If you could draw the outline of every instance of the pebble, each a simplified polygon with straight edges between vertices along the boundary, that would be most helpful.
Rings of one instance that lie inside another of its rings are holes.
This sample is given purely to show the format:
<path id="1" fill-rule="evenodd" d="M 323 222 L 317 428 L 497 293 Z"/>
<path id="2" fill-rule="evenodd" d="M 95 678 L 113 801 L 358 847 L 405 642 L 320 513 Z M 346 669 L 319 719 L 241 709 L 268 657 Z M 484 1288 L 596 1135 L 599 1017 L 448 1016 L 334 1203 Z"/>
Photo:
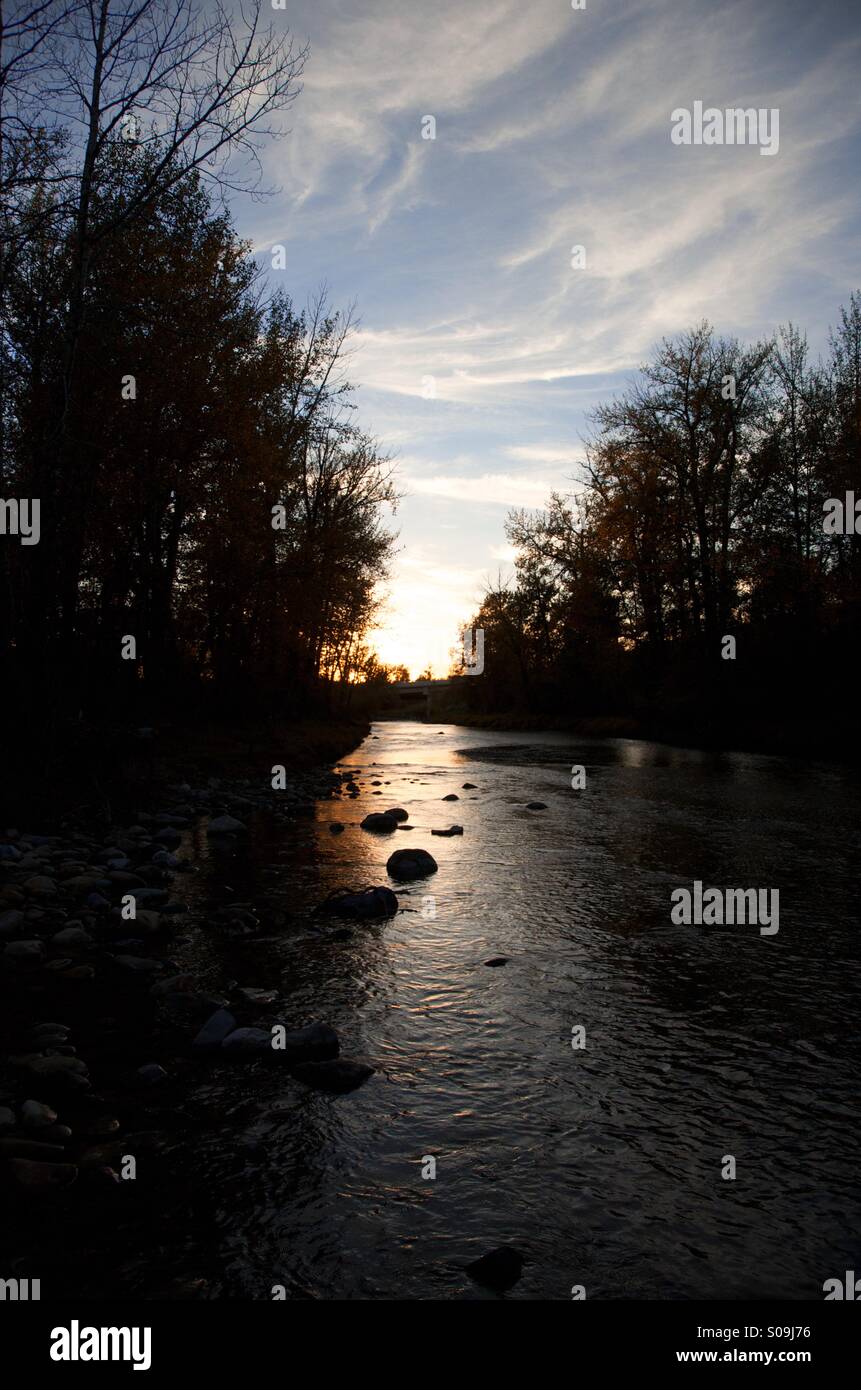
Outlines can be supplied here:
<path id="1" fill-rule="evenodd" d="M 25 890 L 33 894 L 43 896 L 52 896 L 57 894 L 57 885 L 53 878 L 43 875 L 37 875 L 31 877 L 25 881 L 24 886 Z"/>
<path id="2" fill-rule="evenodd" d="M 45 948 L 42 942 L 36 939 L 29 939 L 7 943 L 3 952 L 4 957 L 16 962 L 25 963 L 39 963 L 45 955 Z"/>
<path id="3" fill-rule="evenodd" d="M 15 1158 L 32 1160 L 49 1161 L 56 1159 L 64 1159 L 64 1150 L 62 1145 L 46 1143 L 26 1138 L 0 1137 L 0 1159 L 6 1160 Z"/>
<path id="4" fill-rule="evenodd" d="M 62 947 L 84 949 L 94 945 L 94 937 L 81 926 L 68 926 L 55 934 L 51 939 L 52 944 Z"/>
<path id="5" fill-rule="evenodd" d="M 12 1157 L 7 1164 L 7 1171 L 15 1183 L 19 1186 L 33 1192 L 45 1191 L 51 1189 L 68 1187 L 78 1178 L 78 1170 L 76 1166 L 66 1163 L 47 1163 Z"/>
<path id="6" fill-rule="evenodd" d="M 138 973 L 157 973 L 163 969 L 163 963 L 154 959 L 123 954 L 114 956 L 114 960 L 125 969 Z"/>
<path id="7" fill-rule="evenodd" d="M 50 1125 L 57 1121 L 58 1115 L 50 1106 L 28 1098 L 21 1107 L 21 1116 L 23 1125 L 28 1128 L 39 1128 Z"/>
<path id="8" fill-rule="evenodd" d="M 25 920 L 24 913 L 16 909 L 10 909 L 0 913 L 0 937 L 13 936 L 22 926 Z"/>
<path id="9" fill-rule="evenodd" d="M 158 1064 L 154 1063 L 148 1063 L 138 1068 L 136 1074 L 142 1084 L 148 1086 L 158 1084 L 167 1078 L 168 1074 L 166 1070 Z"/>

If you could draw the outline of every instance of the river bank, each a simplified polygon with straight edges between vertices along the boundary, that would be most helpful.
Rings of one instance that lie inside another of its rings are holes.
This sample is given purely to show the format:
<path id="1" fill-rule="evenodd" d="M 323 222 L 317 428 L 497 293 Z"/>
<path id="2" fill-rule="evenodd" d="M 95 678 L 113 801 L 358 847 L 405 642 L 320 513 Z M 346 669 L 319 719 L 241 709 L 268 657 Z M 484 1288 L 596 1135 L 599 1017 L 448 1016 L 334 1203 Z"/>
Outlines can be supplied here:
<path id="1" fill-rule="evenodd" d="M 444 709 L 427 722 L 450 721 L 466 727 L 491 732 L 522 732 L 548 730 L 589 739 L 619 738 L 648 741 L 678 748 L 687 748 L 713 752 L 742 752 L 818 759 L 853 764 L 861 762 L 861 753 L 849 729 L 840 730 L 834 726 L 775 720 L 771 722 L 757 721 L 724 725 L 712 720 L 698 722 L 617 715 L 569 717 L 543 715 L 514 710 L 505 713 L 481 714 L 459 708 L 454 711 Z M 384 719 L 402 717 L 385 713 Z"/>
<path id="2" fill-rule="evenodd" d="M 238 1056 L 265 1036 L 268 1048 L 274 1021 L 289 1029 L 294 1021 L 277 1015 L 278 991 L 259 989 L 257 979 L 231 979 L 199 959 L 193 945 L 202 928 L 225 942 L 262 939 L 289 927 L 289 914 L 226 884 L 211 888 L 206 865 L 231 862 L 262 816 L 286 835 L 321 802 L 338 797 L 348 775 L 327 767 L 362 741 L 368 726 L 343 721 L 309 723 L 233 737 L 228 729 L 177 730 L 144 735 L 133 778 L 125 768 L 123 786 L 135 804 L 121 818 L 110 800 L 81 799 L 0 834 L 0 1210 L 5 1237 L 1 1276 L 43 1278 L 43 1297 L 51 1297 L 51 1282 L 77 1287 L 54 1235 L 56 1223 L 80 1233 L 80 1250 L 91 1243 L 90 1231 L 115 1218 L 119 1188 L 135 1189 L 138 1165 L 148 1170 L 144 1202 L 154 1202 L 153 1182 L 177 1141 L 177 1123 L 213 1038 L 197 1039 L 203 1025 L 216 1016 L 216 1033 L 239 1032 Z M 333 1056 L 333 1035 L 325 1033 L 292 1041 L 292 1063 Z M 122 1203 L 126 1212 L 141 1208 L 133 1196 Z M 273 767 L 285 769 L 273 790 Z"/>

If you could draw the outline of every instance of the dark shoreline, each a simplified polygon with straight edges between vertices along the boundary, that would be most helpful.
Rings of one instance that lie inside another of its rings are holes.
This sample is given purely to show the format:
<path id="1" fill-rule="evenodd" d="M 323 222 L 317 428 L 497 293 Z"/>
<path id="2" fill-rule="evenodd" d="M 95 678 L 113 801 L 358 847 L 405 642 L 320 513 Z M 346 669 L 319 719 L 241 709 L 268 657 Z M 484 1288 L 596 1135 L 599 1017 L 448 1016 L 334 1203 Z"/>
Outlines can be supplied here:
<path id="1" fill-rule="evenodd" d="M 212 895 L 205 865 L 217 846 L 253 839 L 261 814 L 289 832 L 290 821 L 313 814 L 316 800 L 340 797 L 345 774 L 330 769 L 365 737 L 368 724 L 343 720 L 289 725 L 278 731 L 246 729 L 243 741 L 209 727 L 154 736 L 147 777 L 121 782 L 135 808 L 120 818 L 117 807 L 75 802 L 0 835 L 0 1222 L 4 1230 L 3 1274 L 42 1279 L 45 1297 L 79 1295 L 99 1299 L 130 1293 L 143 1298 L 205 1296 L 206 1273 L 184 1258 L 153 1265 L 123 1246 L 123 1224 L 178 1219 L 196 1196 L 187 1190 L 189 1145 L 194 1146 L 191 1098 L 201 1079 L 201 1054 L 192 1045 L 203 1024 L 218 1010 L 228 1009 L 239 1027 L 270 1027 L 290 1004 L 252 988 L 260 979 L 233 980 L 203 967 L 197 943 L 208 934 L 239 941 L 291 930 L 290 916 L 260 894 L 245 902 L 240 888 Z M 213 840 L 210 822 L 220 816 L 233 816 L 242 828 Z M 280 762 L 287 770 L 284 790 L 271 789 L 271 768 Z M 145 1182 L 124 1181 L 128 1155 L 140 1165 Z M 135 898 L 135 919 L 121 917 L 130 894 Z M 174 1192 L 168 1213 L 159 1208 L 159 1194 Z"/>
<path id="2" fill-rule="evenodd" d="M 660 743 L 670 747 L 696 749 L 706 752 L 739 752 L 791 757 L 849 765 L 861 764 L 861 750 L 848 728 L 774 722 L 770 724 L 757 723 L 729 728 L 706 724 L 672 724 L 620 715 L 571 717 L 549 716 L 514 711 L 497 714 L 480 714 L 462 710 L 440 711 L 425 722 L 430 726 L 437 724 L 455 724 L 491 732 L 524 732 L 548 730 L 590 739 L 618 738 Z M 373 718 L 384 722 L 404 718 L 403 714 L 386 711 L 372 714 Z"/>

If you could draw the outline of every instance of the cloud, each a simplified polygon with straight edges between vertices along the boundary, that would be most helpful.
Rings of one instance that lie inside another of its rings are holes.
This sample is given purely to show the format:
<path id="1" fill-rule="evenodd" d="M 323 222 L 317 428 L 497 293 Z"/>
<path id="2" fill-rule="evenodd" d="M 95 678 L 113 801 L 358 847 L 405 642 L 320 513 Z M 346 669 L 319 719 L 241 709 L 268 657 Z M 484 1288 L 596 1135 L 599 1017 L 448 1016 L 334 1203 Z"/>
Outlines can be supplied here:
<path id="1" fill-rule="evenodd" d="M 509 474 L 485 474 L 479 477 L 436 476 L 431 478 L 409 477 L 403 479 L 404 486 L 413 493 L 463 502 L 504 507 L 540 508 L 545 505 L 554 484 L 545 480 L 517 476 Z"/>
<path id="2" fill-rule="evenodd" d="M 535 462 L 558 465 L 574 465 L 582 461 L 583 455 L 582 449 L 575 448 L 571 445 L 560 445 L 538 444 L 537 445 L 509 446 L 505 452 L 511 458 L 528 462 Z"/>
<path id="3" fill-rule="evenodd" d="M 506 564 L 513 564 L 518 554 L 516 547 L 506 544 L 491 547 L 491 556 L 493 559 Z"/>

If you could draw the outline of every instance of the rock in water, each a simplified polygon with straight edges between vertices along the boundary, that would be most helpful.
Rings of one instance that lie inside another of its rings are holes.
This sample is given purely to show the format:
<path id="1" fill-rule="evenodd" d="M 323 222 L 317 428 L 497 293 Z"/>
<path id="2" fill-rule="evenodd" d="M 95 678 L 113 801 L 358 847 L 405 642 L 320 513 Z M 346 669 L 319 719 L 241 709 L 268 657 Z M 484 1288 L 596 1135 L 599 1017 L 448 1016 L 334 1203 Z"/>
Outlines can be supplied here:
<path id="1" fill-rule="evenodd" d="M 70 925 L 59 931 L 51 938 L 53 944 L 59 947 L 69 949 L 85 949 L 94 944 L 94 937 L 82 927 Z"/>
<path id="2" fill-rule="evenodd" d="M 292 1074 L 298 1079 L 310 1087 L 338 1094 L 346 1093 L 358 1088 L 374 1073 L 375 1069 L 367 1065 L 344 1058 L 335 1060 L 307 1062 L 297 1064 L 291 1068 Z"/>
<path id="3" fill-rule="evenodd" d="M 534 801 L 527 804 L 526 808 L 532 810 L 542 810 L 547 809 L 547 804 L 539 801 Z"/>
<path id="4" fill-rule="evenodd" d="M 10 909 L 0 913 L 0 937 L 12 936 L 22 927 L 25 921 L 24 913 L 18 910 Z"/>
<path id="5" fill-rule="evenodd" d="M 456 801 L 460 798 L 455 793 L 451 793 L 442 798 L 445 801 Z"/>
<path id="6" fill-rule="evenodd" d="M 370 813 L 365 817 L 361 823 L 361 828 L 376 833 L 390 833 L 397 829 L 397 820 L 393 817 L 384 813 Z"/>
<path id="7" fill-rule="evenodd" d="M 18 1186 L 33 1192 L 69 1187 L 77 1178 L 78 1172 L 76 1165 L 65 1163 L 46 1163 L 24 1159 L 12 1158 L 7 1161 L 7 1171 Z"/>
<path id="8" fill-rule="evenodd" d="M 64 1150 L 62 1145 L 34 1140 L 12 1137 L 10 1138 L 0 1138 L 0 1160 L 15 1158 L 49 1162 L 56 1159 L 62 1160 L 64 1156 Z"/>
<path id="9" fill-rule="evenodd" d="M 329 824 L 329 829 L 332 834 L 338 834 L 343 832 L 345 828 L 343 823 L 337 822 L 333 822 Z"/>
<path id="10" fill-rule="evenodd" d="M 141 1085 L 148 1086 L 157 1085 L 167 1078 L 168 1072 L 157 1063 L 148 1063 L 138 1068 L 136 1074 Z"/>
<path id="11" fill-rule="evenodd" d="M 338 1057 L 340 1046 L 336 1031 L 328 1025 L 321 1023 L 312 1023 L 301 1028 L 287 1031 L 282 1040 L 280 1035 L 276 1035 L 276 1042 L 273 1049 L 277 1056 L 283 1056 L 291 1065 L 297 1063 L 327 1061 Z"/>
<path id="12" fill-rule="evenodd" d="M 137 973 L 157 973 L 163 969 L 163 963 L 153 958 L 143 958 L 125 954 L 121 954 L 114 957 L 115 962 L 124 968 Z"/>
<path id="13" fill-rule="evenodd" d="M 459 825 L 453 825 L 447 829 L 435 829 L 431 831 L 432 835 L 442 837 L 450 837 L 463 835 L 463 827 Z"/>
<path id="14" fill-rule="evenodd" d="M 31 1099 L 25 1101 L 21 1108 L 21 1115 L 22 1123 L 25 1128 L 37 1129 L 54 1124 L 57 1120 L 57 1113 L 49 1106 Z"/>
<path id="15" fill-rule="evenodd" d="M 58 1055 L 50 1055 L 45 1057 L 26 1055 L 22 1058 L 11 1060 L 13 1065 L 18 1066 L 32 1078 L 41 1079 L 78 1075 L 85 1076 L 88 1072 L 88 1066 L 80 1059 L 72 1056 Z"/>
<path id="16" fill-rule="evenodd" d="M 415 879 L 428 876 L 437 871 L 438 866 L 432 855 L 425 849 L 412 848 L 394 851 L 387 862 L 387 870 L 392 878 L 404 880 Z"/>
<path id="17" fill-rule="evenodd" d="M 229 1011 L 224 1009 L 219 1009 L 207 1020 L 194 1039 L 192 1046 L 195 1050 L 206 1051 L 218 1049 L 226 1037 L 237 1029 L 237 1021 Z"/>
<path id="18" fill-rule="evenodd" d="M 45 953 L 45 947 L 39 939 L 27 939 L 8 943 L 5 947 L 3 954 L 7 959 L 24 964 L 30 963 L 34 964 L 41 963 Z"/>
<path id="19" fill-rule="evenodd" d="M 466 782 L 462 785 L 462 789 L 469 790 L 477 789 L 477 785 L 470 782 Z"/>
<path id="20" fill-rule="evenodd" d="M 485 967 L 498 967 L 503 966 L 508 962 L 510 958 L 502 956 L 496 956 L 484 962 Z"/>
<path id="21" fill-rule="evenodd" d="M 247 1057 L 253 1057 L 271 1051 L 273 1034 L 257 1027 L 244 1027 L 237 1029 L 226 1037 L 221 1044 L 221 1049 L 232 1056 Z"/>
<path id="22" fill-rule="evenodd" d="M 233 834 L 244 831 L 248 828 L 240 821 L 230 815 L 224 815 L 210 820 L 207 829 L 207 835 Z"/>
<path id="23" fill-rule="evenodd" d="M 501 1292 L 510 1288 L 520 1279 L 524 1262 L 523 1256 L 514 1247 L 498 1247 L 465 1266 L 465 1270 L 476 1282 Z"/>
<path id="24" fill-rule="evenodd" d="M 399 906 L 398 898 L 392 890 L 384 886 L 378 886 L 355 892 L 340 889 L 329 896 L 317 909 L 318 912 L 361 920 L 393 916 L 398 912 Z"/>
<path id="25" fill-rule="evenodd" d="M 397 821 L 406 821 L 409 817 L 409 813 L 403 808 L 399 807 L 395 807 L 387 810 L 384 814 L 391 817 Z"/>

